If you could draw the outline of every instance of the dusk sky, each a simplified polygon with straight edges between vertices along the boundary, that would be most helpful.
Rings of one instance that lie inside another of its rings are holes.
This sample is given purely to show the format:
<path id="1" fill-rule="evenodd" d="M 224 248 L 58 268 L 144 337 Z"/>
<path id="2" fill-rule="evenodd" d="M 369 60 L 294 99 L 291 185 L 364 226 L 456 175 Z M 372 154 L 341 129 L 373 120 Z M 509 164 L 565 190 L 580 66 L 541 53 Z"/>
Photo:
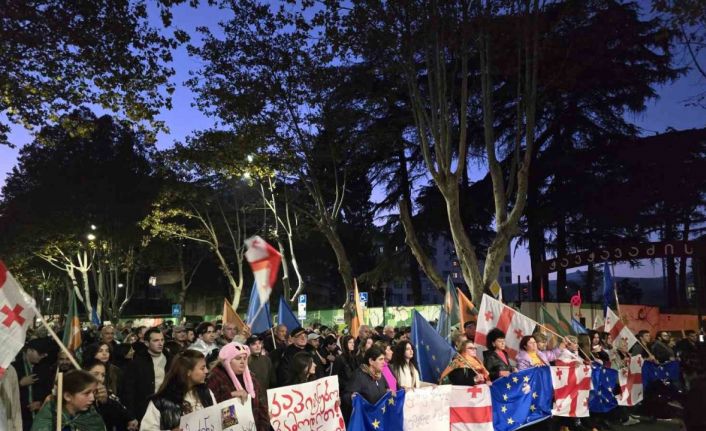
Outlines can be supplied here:
<path id="1" fill-rule="evenodd" d="M 660 99 L 649 102 L 646 112 L 638 114 L 629 114 L 628 118 L 643 130 L 643 136 L 662 132 L 671 127 L 678 130 L 684 129 L 706 127 L 706 109 L 700 107 L 686 106 L 687 99 L 706 90 L 706 80 L 697 73 L 689 73 L 675 82 L 664 86 L 658 89 Z M 174 80 L 178 85 L 174 95 L 174 108 L 161 114 L 160 119 L 165 121 L 170 130 L 170 134 L 160 134 L 158 146 L 162 148 L 169 147 L 175 141 L 181 141 L 193 131 L 207 128 L 213 125 L 213 120 L 206 117 L 192 106 L 193 96 L 189 89 L 181 85 L 188 77 L 188 72 L 198 66 L 197 61 L 189 57 L 185 49 L 181 48 L 174 55 L 176 73 Z M 195 10 L 184 5 L 176 8 L 174 12 L 174 25 L 188 31 L 194 38 L 191 42 L 198 43 L 198 35 L 195 31 L 196 26 L 207 26 L 213 29 L 217 27 L 217 22 L 227 16 L 225 12 L 207 6 L 203 5 Z M 0 182 L 4 183 L 5 177 L 15 164 L 19 147 L 31 141 L 31 135 L 20 127 L 15 127 L 9 139 L 17 148 L 13 149 L 0 145 Z M 519 274 L 523 280 L 530 272 L 527 251 L 519 248 L 513 255 L 513 281 Z M 646 261 L 644 267 L 638 270 L 632 270 L 625 266 L 616 267 L 617 276 L 634 276 L 653 277 L 662 275 L 661 267 L 653 267 Z M 678 57 L 677 60 L 686 65 L 687 58 Z"/>

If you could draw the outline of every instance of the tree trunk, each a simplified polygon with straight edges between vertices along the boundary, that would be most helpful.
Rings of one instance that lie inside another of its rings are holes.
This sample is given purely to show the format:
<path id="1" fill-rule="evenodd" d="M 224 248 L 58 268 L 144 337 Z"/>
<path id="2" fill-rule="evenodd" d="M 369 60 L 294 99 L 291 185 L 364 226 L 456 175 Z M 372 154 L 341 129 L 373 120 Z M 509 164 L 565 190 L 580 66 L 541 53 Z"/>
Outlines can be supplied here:
<path id="1" fill-rule="evenodd" d="M 337 260 L 339 273 L 343 281 L 346 297 L 344 304 L 348 304 L 350 295 L 353 290 L 353 272 L 351 264 L 344 246 L 337 231 L 330 221 L 321 221 L 319 226 L 333 250 Z"/>
<path id="2" fill-rule="evenodd" d="M 567 254 L 567 244 L 566 221 L 564 214 L 559 214 L 557 218 L 557 257 L 564 256 Z M 557 273 L 557 281 L 556 285 L 557 293 L 557 302 L 567 302 L 568 298 L 566 269 L 559 267 Z"/>
<path id="3" fill-rule="evenodd" d="M 411 188 L 407 163 L 404 147 L 400 145 L 397 152 L 398 162 L 399 160 L 398 174 L 402 196 L 407 208 L 412 208 Z M 408 264 L 408 271 L 410 279 L 410 284 L 412 292 L 414 304 L 422 304 L 423 299 L 422 292 L 422 285 L 420 276 L 419 265 L 411 250 L 408 250 L 406 259 Z"/>

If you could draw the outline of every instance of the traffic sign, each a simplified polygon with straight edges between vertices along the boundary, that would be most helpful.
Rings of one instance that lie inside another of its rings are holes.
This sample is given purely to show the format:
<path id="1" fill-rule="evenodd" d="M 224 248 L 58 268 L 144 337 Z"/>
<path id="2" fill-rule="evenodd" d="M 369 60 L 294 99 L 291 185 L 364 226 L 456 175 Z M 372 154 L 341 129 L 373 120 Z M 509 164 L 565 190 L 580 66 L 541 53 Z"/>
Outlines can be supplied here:
<path id="1" fill-rule="evenodd" d="M 299 303 L 303 303 L 306 304 L 307 302 L 307 295 L 305 294 L 300 294 L 299 297 Z"/>
<path id="2" fill-rule="evenodd" d="M 367 304 L 368 300 L 368 292 L 360 292 L 359 295 L 360 303 L 361 301 L 364 305 Z"/>
<path id="3" fill-rule="evenodd" d="M 181 316 L 182 308 L 181 309 L 181 304 L 172 304 L 172 316 L 177 318 Z"/>

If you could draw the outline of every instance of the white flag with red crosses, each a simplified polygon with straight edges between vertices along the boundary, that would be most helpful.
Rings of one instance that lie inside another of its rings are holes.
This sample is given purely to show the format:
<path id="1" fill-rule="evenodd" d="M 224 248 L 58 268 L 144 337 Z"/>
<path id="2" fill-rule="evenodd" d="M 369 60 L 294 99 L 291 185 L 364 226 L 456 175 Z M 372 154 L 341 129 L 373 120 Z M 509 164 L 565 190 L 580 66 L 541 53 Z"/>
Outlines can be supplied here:
<path id="1" fill-rule="evenodd" d="M 621 394 L 617 398 L 619 406 L 634 406 L 643 400 L 642 367 L 644 361 L 642 357 L 638 355 L 630 357 L 626 362 L 626 366 L 619 370 L 619 382 L 621 390 Z"/>
<path id="2" fill-rule="evenodd" d="M 450 427 L 451 431 L 493 431 L 493 424 L 492 407 L 490 390 L 488 385 L 477 385 L 472 387 L 462 386 L 452 386 L 452 392 L 449 400 L 450 414 Z"/>
<path id="3" fill-rule="evenodd" d="M 4 373 L 5 369 L 9 366 L 24 345 L 25 341 L 27 328 L 33 322 L 35 317 L 33 300 L 24 293 L 17 282 L 7 269 L 4 263 L 0 261 L 0 347 L 0 378 Z"/>
<path id="4" fill-rule="evenodd" d="M 484 294 L 482 300 L 478 316 L 476 333 L 474 342 L 480 349 L 485 349 L 487 335 L 493 328 L 497 328 L 505 333 L 506 349 L 510 357 L 514 359 L 519 350 L 520 341 L 524 336 L 532 334 L 537 324 L 537 322 L 495 299 L 489 296 Z"/>
<path id="5" fill-rule="evenodd" d="M 554 396 L 555 400 L 552 412 L 552 416 L 571 417 L 585 417 L 589 416 L 589 394 L 592 386 L 591 375 L 591 367 L 586 365 L 580 365 L 578 366 L 561 366 L 551 367 L 552 383 L 554 390 Z"/>
<path id="6" fill-rule="evenodd" d="M 625 323 L 614 313 L 610 307 L 608 307 L 605 319 L 604 331 L 609 333 L 613 340 L 613 345 L 619 345 L 619 343 L 627 343 L 627 349 L 630 350 L 635 343 L 639 342 L 635 336 Z"/>

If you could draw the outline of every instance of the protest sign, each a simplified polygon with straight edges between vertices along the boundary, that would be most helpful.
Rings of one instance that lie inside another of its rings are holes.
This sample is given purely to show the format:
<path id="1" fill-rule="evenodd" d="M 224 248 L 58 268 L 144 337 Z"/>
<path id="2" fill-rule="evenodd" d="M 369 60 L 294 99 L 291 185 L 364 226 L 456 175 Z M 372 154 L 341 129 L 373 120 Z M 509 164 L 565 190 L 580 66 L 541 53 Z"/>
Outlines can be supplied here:
<path id="1" fill-rule="evenodd" d="M 180 422 L 180 429 L 184 431 L 256 431 L 256 427 L 252 410 L 252 402 L 249 396 L 247 400 L 244 404 L 237 398 L 230 399 L 213 406 L 182 416 Z"/>
<path id="2" fill-rule="evenodd" d="M 337 376 L 329 376 L 311 382 L 268 390 L 267 393 L 270 417 L 270 422 L 275 431 L 293 430 L 302 431 L 316 430 L 321 431 L 346 431 L 344 419 L 340 409 L 340 400 Z"/>
<path id="3" fill-rule="evenodd" d="M 449 413 L 449 400 L 452 388 L 450 385 L 441 385 L 443 386 L 429 387 L 407 391 L 404 406 L 404 431 L 417 431 L 444 430 L 449 429 L 450 418 Z"/>

